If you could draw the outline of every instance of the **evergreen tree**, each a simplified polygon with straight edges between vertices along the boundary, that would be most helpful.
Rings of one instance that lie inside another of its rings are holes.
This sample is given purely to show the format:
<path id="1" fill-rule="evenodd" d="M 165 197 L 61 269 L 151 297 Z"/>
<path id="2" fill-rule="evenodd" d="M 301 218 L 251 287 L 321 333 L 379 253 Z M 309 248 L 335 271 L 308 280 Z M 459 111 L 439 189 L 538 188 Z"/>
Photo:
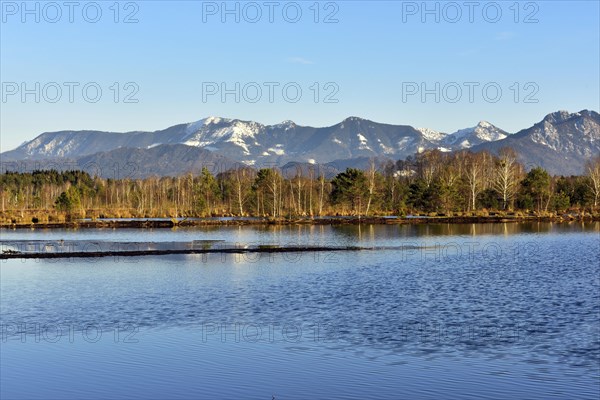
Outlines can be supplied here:
<path id="1" fill-rule="evenodd" d="M 332 203 L 338 205 L 344 205 L 349 206 L 353 213 L 357 213 L 360 215 L 362 209 L 366 204 L 369 194 L 368 180 L 365 174 L 362 170 L 352 168 L 348 168 L 345 172 L 338 174 L 331 182 L 332 186 L 331 199 Z"/>
<path id="2" fill-rule="evenodd" d="M 550 186 L 551 180 L 550 176 L 546 170 L 540 167 L 536 167 L 529 172 L 521 183 L 522 191 L 522 198 L 528 202 L 528 206 L 531 202 L 538 212 L 547 210 L 551 196 Z"/>

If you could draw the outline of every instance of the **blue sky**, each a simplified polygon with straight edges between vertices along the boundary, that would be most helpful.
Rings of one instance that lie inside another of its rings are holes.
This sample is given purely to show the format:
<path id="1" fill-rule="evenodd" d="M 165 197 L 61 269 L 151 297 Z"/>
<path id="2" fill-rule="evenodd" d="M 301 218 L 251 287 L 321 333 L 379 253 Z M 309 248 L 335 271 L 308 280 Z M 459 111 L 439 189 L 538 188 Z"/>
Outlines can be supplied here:
<path id="1" fill-rule="evenodd" d="M 29 2 L 27 6 L 33 13 L 24 12 L 20 2 L 2 1 L 1 50 L 0 68 L 2 85 L 0 144 L 4 152 L 45 131 L 91 129 L 116 131 L 155 130 L 213 115 L 269 123 L 291 120 L 303 125 L 327 126 L 353 115 L 381 122 L 406 124 L 449 132 L 487 120 L 510 132 L 532 125 L 549 112 L 563 110 L 599 109 L 600 33 L 599 1 L 483 2 L 426 2 L 395 1 L 276 2 L 227 2 L 228 9 L 238 7 L 239 13 L 223 14 L 222 2 L 180 1 L 154 1 L 118 2 L 118 16 L 113 1 L 79 2 L 71 10 L 61 2 Z M 222 85 L 234 93 L 238 82 L 239 103 L 232 92 L 221 98 Z M 123 23 L 128 15 L 134 23 Z M 30 91 L 23 99 L 22 88 Z M 430 90 L 423 99 L 422 89 Z M 268 87 L 273 89 L 271 102 Z"/>

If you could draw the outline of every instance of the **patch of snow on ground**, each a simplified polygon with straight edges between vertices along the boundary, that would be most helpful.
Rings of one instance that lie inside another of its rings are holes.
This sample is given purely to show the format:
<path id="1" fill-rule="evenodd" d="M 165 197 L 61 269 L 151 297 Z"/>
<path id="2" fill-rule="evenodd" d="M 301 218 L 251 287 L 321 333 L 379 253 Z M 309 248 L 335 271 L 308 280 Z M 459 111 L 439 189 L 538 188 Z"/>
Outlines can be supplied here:
<path id="1" fill-rule="evenodd" d="M 43 145 L 43 149 L 40 151 L 39 152 L 43 154 L 44 153 L 49 153 L 53 151 L 55 147 L 58 143 L 56 139 L 52 139 L 51 141 Z"/>
<path id="2" fill-rule="evenodd" d="M 247 145 L 241 137 L 232 135 L 232 137 L 226 140 L 226 142 L 230 142 L 240 147 L 244 150 L 244 154 L 249 155 L 251 154 Z"/>
<path id="3" fill-rule="evenodd" d="M 360 142 L 359 149 L 362 150 L 370 150 L 372 149 L 368 146 L 368 142 L 367 138 L 360 133 L 358 133 L 357 136 Z"/>
<path id="4" fill-rule="evenodd" d="M 39 146 L 40 146 L 41 142 L 41 138 L 37 138 L 35 139 L 26 145 L 27 152 L 30 154 L 32 154 L 31 152 Z"/>
<path id="5" fill-rule="evenodd" d="M 205 147 L 210 145 L 214 143 L 214 141 L 201 141 L 197 139 L 193 139 L 185 142 L 183 144 L 194 147 Z"/>
<path id="6" fill-rule="evenodd" d="M 57 156 L 67 156 L 70 152 L 77 144 L 76 140 L 72 137 L 65 143 L 63 143 L 59 150 L 55 152 Z"/>
<path id="7" fill-rule="evenodd" d="M 189 123 L 186 128 L 186 134 L 191 134 L 196 132 L 202 128 L 204 126 L 205 122 L 208 118 L 207 119 L 203 119 L 193 122 Z"/>
<path id="8" fill-rule="evenodd" d="M 386 146 L 382 143 L 379 141 L 380 142 L 379 145 L 382 150 L 383 150 L 384 154 L 393 154 L 394 152 L 395 151 L 391 148 Z"/>
<path id="9" fill-rule="evenodd" d="M 273 153 L 277 155 L 284 155 L 285 153 L 286 152 L 282 149 L 278 148 L 269 148 L 268 151 Z"/>
<path id="10" fill-rule="evenodd" d="M 246 155 L 250 154 L 248 146 L 245 140 L 247 138 L 253 138 L 254 140 L 255 135 L 258 131 L 258 127 L 252 124 L 246 124 L 242 122 L 238 121 L 231 127 L 221 130 L 218 133 L 223 137 L 230 136 L 224 141 L 233 143 L 243 148 Z"/>
<path id="11" fill-rule="evenodd" d="M 397 143 L 398 148 L 402 150 L 404 149 L 404 147 L 411 143 L 414 140 L 411 138 L 406 137 L 402 139 Z"/>

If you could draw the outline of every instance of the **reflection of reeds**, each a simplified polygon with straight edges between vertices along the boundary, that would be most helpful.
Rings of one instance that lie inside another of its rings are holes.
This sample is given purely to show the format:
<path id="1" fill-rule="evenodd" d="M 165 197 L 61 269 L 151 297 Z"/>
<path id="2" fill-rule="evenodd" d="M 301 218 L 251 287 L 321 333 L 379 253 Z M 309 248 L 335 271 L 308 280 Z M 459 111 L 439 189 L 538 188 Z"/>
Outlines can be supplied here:
<path id="1" fill-rule="evenodd" d="M 212 249 L 215 244 L 221 242 L 223 242 L 223 240 L 193 240 L 192 245 L 192 249 L 208 250 Z"/>
<path id="2" fill-rule="evenodd" d="M 204 251 L 205 250 L 211 249 L 213 244 L 211 243 L 203 243 L 201 247 Z"/>
<path id="3" fill-rule="evenodd" d="M 280 246 L 276 244 L 260 244 L 259 246 L 258 244 L 258 249 L 271 249 L 280 248 Z"/>

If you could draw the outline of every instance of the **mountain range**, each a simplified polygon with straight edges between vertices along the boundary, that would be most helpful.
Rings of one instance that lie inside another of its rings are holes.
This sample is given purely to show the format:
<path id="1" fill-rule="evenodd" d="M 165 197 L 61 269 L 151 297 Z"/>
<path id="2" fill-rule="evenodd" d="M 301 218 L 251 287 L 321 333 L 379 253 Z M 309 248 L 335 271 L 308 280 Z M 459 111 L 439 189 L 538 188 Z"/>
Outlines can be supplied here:
<path id="1" fill-rule="evenodd" d="M 348 166 L 365 166 L 371 158 L 398 160 L 428 149 L 437 149 L 446 152 L 468 149 L 475 151 L 487 150 L 496 153 L 503 147 L 511 147 L 516 150 L 521 162 L 529 166 L 540 165 L 553 174 L 569 175 L 583 173 L 584 165 L 588 159 L 600 153 L 600 116 L 596 111 L 584 110 L 574 113 L 560 111 L 549 114 L 533 126 L 511 134 L 483 120 L 472 127 L 448 133 L 405 125 L 384 124 L 356 117 L 349 117 L 337 124 L 327 127 L 300 126 L 289 120 L 275 125 L 264 125 L 256 122 L 214 117 L 205 118 L 195 122 L 176 125 L 163 130 L 148 132 L 139 131 L 123 133 L 95 131 L 70 131 L 46 132 L 14 149 L 0 154 L 3 170 L 69 162 L 80 167 L 94 165 L 100 175 L 107 177 L 115 177 L 115 169 L 128 170 L 129 177 L 143 177 L 151 175 L 170 176 L 197 171 L 208 165 L 220 171 L 239 165 L 259 167 L 279 166 L 283 169 L 313 164 L 325 165 L 331 174 Z"/>

